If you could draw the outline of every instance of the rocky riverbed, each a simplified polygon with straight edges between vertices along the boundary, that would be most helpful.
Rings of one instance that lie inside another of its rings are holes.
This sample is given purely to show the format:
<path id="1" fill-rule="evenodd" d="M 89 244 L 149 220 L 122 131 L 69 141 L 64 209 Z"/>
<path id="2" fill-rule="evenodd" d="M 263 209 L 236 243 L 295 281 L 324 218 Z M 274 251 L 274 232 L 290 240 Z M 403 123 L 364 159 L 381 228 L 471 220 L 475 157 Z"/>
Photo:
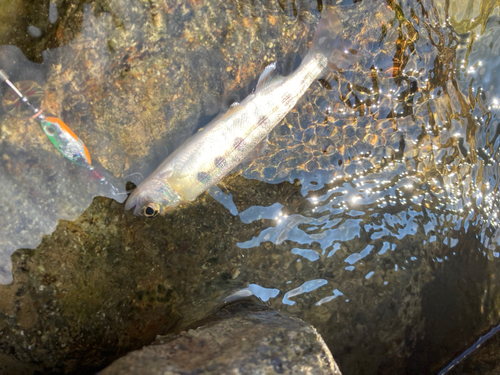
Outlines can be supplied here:
<path id="1" fill-rule="evenodd" d="M 275 60 L 284 74 L 296 67 L 311 41 L 322 8 L 331 4 L 314 1 L 245 2 L 116 0 L 83 2 L 39 1 L 30 7 L 20 0 L 2 8 L 1 19 L 12 24 L 0 36 L 1 43 L 18 45 L 0 48 L 0 65 L 14 81 L 34 80 L 44 88 L 46 111 L 62 118 L 86 144 L 97 167 L 105 174 L 107 184 L 91 179 L 87 171 L 65 159 L 47 141 L 35 119 L 13 117 L 3 110 L 0 120 L 0 180 L 3 192 L 0 202 L 0 360 L 0 373 L 90 373 L 101 369 L 128 352 L 152 343 L 158 335 L 175 335 L 217 311 L 229 301 L 252 293 L 282 315 L 300 318 L 318 330 L 344 374 L 435 372 L 499 319 L 496 280 L 498 273 L 498 84 L 494 71 L 497 63 L 498 15 L 492 2 L 466 8 L 461 2 L 337 3 L 347 39 L 359 55 L 355 66 L 343 71 L 334 69 L 312 85 L 301 102 L 270 135 L 263 154 L 242 164 L 222 182 L 220 189 L 166 215 L 150 220 L 123 211 L 127 180 L 138 182 L 182 142 L 232 102 L 249 94 L 265 66 Z"/>

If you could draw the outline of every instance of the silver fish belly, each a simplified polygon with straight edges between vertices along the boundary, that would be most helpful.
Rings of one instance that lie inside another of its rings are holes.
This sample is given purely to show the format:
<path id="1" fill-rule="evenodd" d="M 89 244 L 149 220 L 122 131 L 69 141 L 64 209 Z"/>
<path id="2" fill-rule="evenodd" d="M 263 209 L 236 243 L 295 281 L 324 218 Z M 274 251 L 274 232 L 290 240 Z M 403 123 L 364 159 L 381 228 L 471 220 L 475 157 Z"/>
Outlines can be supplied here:
<path id="1" fill-rule="evenodd" d="M 179 147 L 147 178 L 132 192 L 125 206 L 126 211 L 135 206 L 135 215 L 154 216 L 176 206 L 180 203 L 193 200 L 212 186 L 216 184 L 244 159 L 269 133 L 286 115 L 295 105 L 311 84 L 325 69 L 334 49 L 339 49 L 338 33 L 342 31 L 341 23 L 334 11 L 326 11 L 323 15 L 315 35 L 312 46 L 299 67 L 291 75 L 284 77 L 276 74 L 275 64 L 268 65 L 259 79 L 255 92 L 230 108 L 227 113 L 211 122 Z"/>

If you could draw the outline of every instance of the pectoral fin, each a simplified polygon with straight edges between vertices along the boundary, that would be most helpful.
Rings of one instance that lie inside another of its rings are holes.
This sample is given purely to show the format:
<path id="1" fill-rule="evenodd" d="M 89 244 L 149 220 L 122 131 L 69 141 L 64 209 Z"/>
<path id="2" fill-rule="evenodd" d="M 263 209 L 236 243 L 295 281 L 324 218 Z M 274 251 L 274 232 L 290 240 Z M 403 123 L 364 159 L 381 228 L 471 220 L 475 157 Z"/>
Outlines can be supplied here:
<path id="1" fill-rule="evenodd" d="M 174 170 L 173 169 L 169 169 L 159 174 L 159 178 L 162 179 L 166 179 L 170 178 L 174 174 Z"/>
<path id="2" fill-rule="evenodd" d="M 250 151 L 250 152 L 242 162 L 243 163 L 249 163 L 258 158 L 264 155 L 267 149 L 269 135 L 267 135 L 255 148 Z"/>

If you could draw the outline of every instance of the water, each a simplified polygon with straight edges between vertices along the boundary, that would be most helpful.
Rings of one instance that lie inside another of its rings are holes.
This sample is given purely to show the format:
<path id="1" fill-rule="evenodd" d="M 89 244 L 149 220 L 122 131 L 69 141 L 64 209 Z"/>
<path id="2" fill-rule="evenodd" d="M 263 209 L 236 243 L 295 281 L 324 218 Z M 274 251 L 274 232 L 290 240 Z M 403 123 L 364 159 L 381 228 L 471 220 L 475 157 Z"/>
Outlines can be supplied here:
<path id="1" fill-rule="evenodd" d="M 496 279 L 499 271 L 498 178 L 498 115 L 500 100 L 498 76 L 498 8 L 494 2 L 421 2 L 396 3 L 340 2 L 336 7 L 343 20 L 346 37 L 359 52 L 358 63 L 342 72 L 333 71 L 312 85 L 303 99 L 270 135 L 263 155 L 244 163 L 216 189 L 209 195 L 164 217 L 151 220 L 135 219 L 117 203 L 92 198 L 99 195 L 124 200 L 88 178 L 87 171 L 69 163 L 55 151 L 34 122 L 2 115 L 1 205 L 0 266 L 3 283 L 11 282 L 9 255 L 14 254 L 14 282 L 4 287 L 3 328 L 23 360 L 42 361 L 46 347 L 61 364 L 86 352 L 76 348 L 77 337 L 84 334 L 87 346 L 102 342 L 102 329 L 116 352 L 139 346 L 161 331 L 181 327 L 205 316 L 222 302 L 253 293 L 277 310 L 302 318 L 318 328 L 344 373 L 435 373 L 499 320 Z M 130 173 L 149 174 L 163 158 L 231 101 L 249 94 L 264 67 L 275 60 L 285 73 L 296 66 L 312 38 L 323 3 L 314 1 L 261 3 L 233 2 L 142 3 L 133 1 L 110 1 L 106 8 L 95 4 L 81 6 L 81 25 L 62 27 L 68 9 L 48 7 L 46 20 L 33 25 L 43 34 L 18 43 L 36 64 L 10 48 L 1 60 L 13 80 L 37 80 L 51 96 L 50 107 L 81 137 L 112 183 L 122 189 Z M 22 300 L 44 301 L 44 310 L 21 308 L 26 317 L 53 313 L 68 332 L 61 350 L 61 333 L 17 317 L 15 326 L 4 317 L 17 315 L 8 307 Z M 38 330 L 46 339 L 23 351 Z M 37 55 L 48 39 L 58 47 Z M 87 210 L 76 222 L 61 222 L 53 235 L 57 220 L 73 220 Z M 105 360 L 93 359 L 93 369 Z M 38 247 L 36 251 L 15 250 Z M 63 306 L 63 313 L 51 305 Z"/>

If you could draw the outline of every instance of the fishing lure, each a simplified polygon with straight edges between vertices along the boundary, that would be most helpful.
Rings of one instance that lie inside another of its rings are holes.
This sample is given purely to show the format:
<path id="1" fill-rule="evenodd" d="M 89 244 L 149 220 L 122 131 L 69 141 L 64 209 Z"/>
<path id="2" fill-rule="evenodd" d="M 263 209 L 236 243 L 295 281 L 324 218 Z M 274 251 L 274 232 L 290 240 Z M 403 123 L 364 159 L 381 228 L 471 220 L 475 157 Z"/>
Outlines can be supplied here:
<path id="1" fill-rule="evenodd" d="M 126 192 L 121 192 L 104 177 L 105 172 L 97 170 L 92 164 L 90 154 L 87 148 L 81 139 L 60 119 L 54 116 L 47 116 L 43 114 L 43 103 L 44 91 L 36 82 L 30 81 L 23 81 L 17 84 L 17 86 L 10 81 L 8 76 L 4 71 L 0 69 L 0 80 L 6 83 L 13 91 L 5 94 L 2 100 L 2 104 L 9 114 L 18 117 L 24 117 L 39 118 L 41 129 L 56 149 L 65 157 L 72 162 L 89 170 L 89 175 L 92 180 L 97 180 L 103 185 L 109 186 L 114 196 L 126 195 Z"/>
<path id="2" fill-rule="evenodd" d="M 88 149 L 78 136 L 61 120 L 55 117 L 43 117 L 40 123 L 43 131 L 47 137 L 61 154 L 71 161 L 83 167 L 91 168 L 91 158 Z"/>
<path id="3" fill-rule="evenodd" d="M 42 104 L 39 91 L 36 84 L 30 85 L 24 81 L 24 86 L 28 86 L 36 101 L 36 105 L 14 85 L 4 71 L 0 69 L 0 80 L 6 83 L 13 91 L 17 96 L 17 100 L 8 95 L 3 102 L 7 102 L 10 107 L 18 113 L 22 113 L 21 104 L 22 103 L 33 111 L 35 117 L 39 119 L 42 130 L 47 137 L 59 152 L 68 159 L 76 164 L 92 170 L 91 159 L 88 149 L 80 138 L 59 118 L 50 116 L 45 116 L 42 112 L 44 108 L 40 108 Z"/>

